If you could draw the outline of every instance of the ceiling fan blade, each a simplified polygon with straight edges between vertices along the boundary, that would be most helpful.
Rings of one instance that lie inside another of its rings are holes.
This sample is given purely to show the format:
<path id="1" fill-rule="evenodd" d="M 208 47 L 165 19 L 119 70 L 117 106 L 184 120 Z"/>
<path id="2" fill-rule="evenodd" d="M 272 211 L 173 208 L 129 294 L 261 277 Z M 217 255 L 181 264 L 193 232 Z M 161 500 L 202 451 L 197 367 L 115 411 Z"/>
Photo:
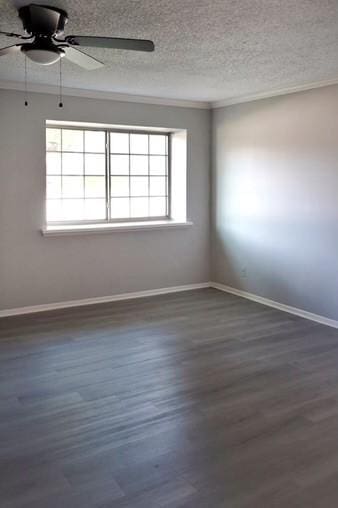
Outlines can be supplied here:
<path id="1" fill-rule="evenodd" d="M 62 47 L 65 52 L 65 58 L 74 63 L 88 70 L 93 70 L 104 66 L 104 64 L 98 60 L 77 49 L 70 47 Z"/>
<path id="2" fill-rule="evenodd" d="M 22 45 L 20 44 L 18 45 L 14 45 L 0 49 L 0 56 L 4 56 L 10 54 L 14 54 L 20 52 L 21 48 Z"/>
<path id="3" fill-rule="evenodd" d="M 65 38 L 68 43 L 76 46 L 78 45 L 88 47 L 108 48 L 115 49 L 122 49 L 140 51 L 145 51 L 149 52 L 154 51 L 154 43 L 149 40 L 106 37 L 84 36 L 70 35 Z"/>

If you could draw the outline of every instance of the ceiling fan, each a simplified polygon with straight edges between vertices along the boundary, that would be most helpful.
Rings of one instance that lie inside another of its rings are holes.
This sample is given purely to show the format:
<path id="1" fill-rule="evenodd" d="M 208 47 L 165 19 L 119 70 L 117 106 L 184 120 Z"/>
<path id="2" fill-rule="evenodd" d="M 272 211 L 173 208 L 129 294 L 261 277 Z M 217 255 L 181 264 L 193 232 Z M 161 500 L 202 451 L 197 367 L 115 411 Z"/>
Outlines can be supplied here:
<path id="1" fill-rule="evenodd" d="M 92 47 L 144 51 L 149 52 L 154 51 L 154 43 L 149 40 L 105 37 L 70 35 L 64 36 L 64 29 L 68 19 L 67 13 L 59 8 L 35 4 L 30 4 L 20 8 L 18 12 L 26 35 L 0 31 L 0 34 L 10 37 L 19 38 L 25 42 L 0 49 L 0 56 L 21 52 L 31 60 L 41 65 L 52 65 L 63 57 L 88 70 L 97 69 L 105 64 L 76 48 L 80 47 Z"/>

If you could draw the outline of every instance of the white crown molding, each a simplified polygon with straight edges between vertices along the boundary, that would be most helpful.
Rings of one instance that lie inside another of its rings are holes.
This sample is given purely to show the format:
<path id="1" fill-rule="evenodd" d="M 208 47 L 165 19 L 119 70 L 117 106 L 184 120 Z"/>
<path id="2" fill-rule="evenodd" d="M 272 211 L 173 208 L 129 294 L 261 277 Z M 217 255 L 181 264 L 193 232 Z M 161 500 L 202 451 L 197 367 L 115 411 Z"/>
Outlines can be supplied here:
<path id="1" fill-rule="evenodd" d="M 260 93 L 247 95 L 209 102 L 179 99 L 174 99 L 124 94 L 114 92 L 65 87 L 63 89 L 64 96 L 89 98 L 122 102 L 126 102 L 155 105 L 200 109 L 216 109 L 249 102 L 271 98 L 334 85 L 338 85 L 338 78 L 333 80 L 322 81 L 296 86 L 267 91 Z M 51 85 L 36 84 L 30 83 L 28 86 L 28 92 L 58 95 L 59 91 L 58 87 Z M 24 83 L 20 82 L 0 80 L 0 89 L 9 90 L 24 91 Z"/>
<path id="2" fill-rule="evenodd" d="M 241 290 L 222 284 L 215 282 L 210 282 L 210 287 L 241 297 L 245 298 L 264 305 L 289 313 L 303 318 L 309 320 L 328 326 L 338 329 L 338 321 L 297 308 L 280 303 L 257 295 Z"/>
<path id="3" fill-rule="evenodd" d="M 272 91 L 268 91 L 260 93 L 255 94 L 251 94 L 244 96 L 232 98 L 216 101 L 211 102 L 211 109 L 216 109 L 249 102 L 276 97 L 294 93 L 330 86 L 338 84 L 338 77 L 337 79 L 324 81 L 314 82 L 302 85 L 290 87 L 283 88 Z"/>
<path id="4" fill-rule="evenodd" d="M 119 294 L 107 296 L 75 300 L 38 305 L 16 308 L 0 310 L 0 318 L 42 312 L 68 308 L 92 305 L 104 303 L 148 297 L 167 294 L 206 288 L 210 287 L 210 282 L 205 282 L 203 283 L 198 283 L 164 288 Z"/>
<path id="5" fill-rule="evenodd" d="M 127 102 L 144 104 L 170 106 L 185 108 L 206 109 L 210 109 L 212 105 L 208 102 L 178 99 L 174 99 L 124 94 L 106 91 L 93 90 L 89 90 L 77 88 L 63 87 L 63 96 L 80 97 L 97 99 L 123 102 Z M 58 86 L 29 83 L 27 87 L 27 92 L 51 94 L 54 95 L 59 95 L 59 90 Z M 24 83 L 12 81 L 0 81 L 0 89 L 21 91 L 25 91 Z"/>

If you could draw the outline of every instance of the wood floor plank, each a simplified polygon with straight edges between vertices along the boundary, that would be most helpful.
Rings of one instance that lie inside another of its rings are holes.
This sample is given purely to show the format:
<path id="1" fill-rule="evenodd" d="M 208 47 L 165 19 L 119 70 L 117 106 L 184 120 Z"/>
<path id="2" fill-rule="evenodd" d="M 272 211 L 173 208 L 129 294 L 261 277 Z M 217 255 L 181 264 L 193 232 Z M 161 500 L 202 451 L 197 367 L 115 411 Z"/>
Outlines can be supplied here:
<path id="1" fill-rule="evenodd" d="M 148 298 L 0 319 L 0 508 L 218 508 L 305 507 L 332 508 L 338 505 L 338 331 L 213 289 L 205 289 Z"/>

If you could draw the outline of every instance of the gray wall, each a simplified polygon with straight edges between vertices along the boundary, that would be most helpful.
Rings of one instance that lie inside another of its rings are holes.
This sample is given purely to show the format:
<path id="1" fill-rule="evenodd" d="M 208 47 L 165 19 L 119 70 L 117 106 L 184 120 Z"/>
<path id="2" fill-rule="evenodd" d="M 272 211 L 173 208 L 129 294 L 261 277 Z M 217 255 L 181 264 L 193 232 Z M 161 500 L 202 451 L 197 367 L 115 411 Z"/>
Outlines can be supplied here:
<path id="1" fill-rule="evenodd" d="M 213 167 L 212 180 L 213 194 L 212 217 L 212 280 L 337 320 L 338 314 L 338 86 L 324 88 L 215 110 L 213 114 Z"/>
<path id="2" fill-rule="evenodd" d="M 30 94 L 28 108 L 24 108 L 22 92 L 2 91 L 0 93 L 0 309 L 77 299 L 209 281 L 209 178 L 210 112 L 206 110 L 148 105 L 69 97 L 64 100 L 65 107 L 61 111 L 57 106 L 57 97 L 45 94 Z M 44 221 L 45 151 L 45 119 L 98 122 L 114 124 L 129 124 L 188 129 L 188 217 L 195 223 L 191 228 L 183 229 L 111 233 L 84 236 L 42 237 L 40 233 Z"/>

